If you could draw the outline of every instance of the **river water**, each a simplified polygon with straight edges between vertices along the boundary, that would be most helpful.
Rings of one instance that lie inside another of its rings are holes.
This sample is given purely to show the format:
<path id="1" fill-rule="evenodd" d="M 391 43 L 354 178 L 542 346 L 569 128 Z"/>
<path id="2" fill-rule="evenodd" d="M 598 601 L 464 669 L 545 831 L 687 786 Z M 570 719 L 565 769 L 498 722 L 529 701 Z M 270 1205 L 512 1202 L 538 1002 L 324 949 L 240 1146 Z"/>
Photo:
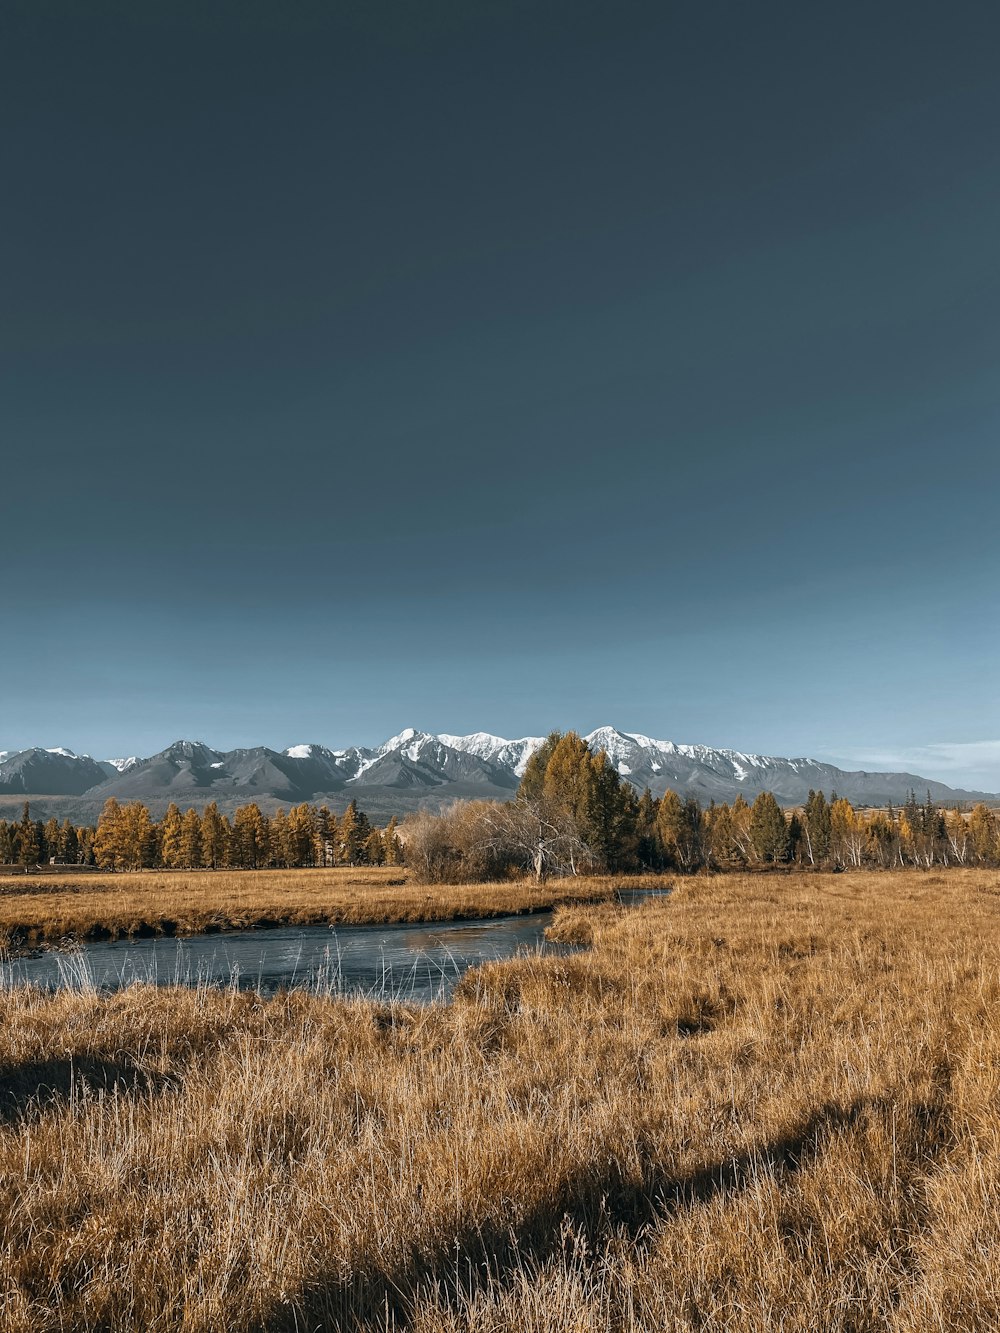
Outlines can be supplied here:
<path id="1" fill-rule="evenodd" d="M 553 916 L 550 912 L 480 920 L 390 925 L 295 927 L 174 938 L 88 942 L 75 951 L 45 951 L 0 962 L 0 985 L 34 984 L 50 990 L 63 987 L 112 991 L 134 983 L 234 986 L 270 994 L 283 987 L 304 987 L 323 993 L 346 993 L 424 1002 L 447 999 L 461 975 L 471 966 L 528 952 L 562 952 L 564 947 L 547 944 L 543 934 Z"/>

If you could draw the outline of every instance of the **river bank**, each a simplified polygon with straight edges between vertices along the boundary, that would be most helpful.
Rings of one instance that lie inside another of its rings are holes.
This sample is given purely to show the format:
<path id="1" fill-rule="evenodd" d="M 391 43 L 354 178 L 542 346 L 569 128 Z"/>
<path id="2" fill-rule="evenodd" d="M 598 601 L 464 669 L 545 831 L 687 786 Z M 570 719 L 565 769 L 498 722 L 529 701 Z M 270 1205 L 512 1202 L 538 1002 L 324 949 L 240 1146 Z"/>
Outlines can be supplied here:
<path id="1" fill-rule="evenodd" d="M 399 867 L 344 869 L 243 871 L 149 872 L 95 876 L 15 876 L 0 878 L 0 951 L 12 957 L 38 948 L 71 947 L 85 941 L 180 936 L 294 927 L 461 921 L 549 911 L 561 905 L 610 901 L 624 883 L 630 888 L 663 884 L 663 877 L 577 877 L 539 882 L 529 880 L 481 884 L 419 885 Z"/>

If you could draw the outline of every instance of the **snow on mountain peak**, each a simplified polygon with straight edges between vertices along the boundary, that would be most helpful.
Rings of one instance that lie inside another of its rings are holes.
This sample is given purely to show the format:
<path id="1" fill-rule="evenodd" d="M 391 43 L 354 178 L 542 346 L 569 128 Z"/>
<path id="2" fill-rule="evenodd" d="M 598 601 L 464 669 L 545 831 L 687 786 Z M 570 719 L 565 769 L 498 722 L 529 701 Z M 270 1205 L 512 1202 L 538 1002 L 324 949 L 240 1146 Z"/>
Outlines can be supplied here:
<path id="1" fill-rule="evenodd" d="M 441 733 L 436 736 L 438 740 L 453 749 L 482 756 L 487 755 L 511 743 L 504 738 L 485 732 L 480 731 L 463 736 Z"/>
<path id="2" fill-rule="evenodd" d="M 47 753 L 73 759 L 84 756 L 77 756 L 72 750 L 62 747 L 53 747 L 46 750 Z"/>
<path id="3" fill-rule="evenodd" d="M 103 761 L 113 766 L 119 773 L 123 773 L 141 761 L 137 756 L 131 756 L 126 758 L 111 758 Z"/>
<path id="4" fill-rule="evenodd" d="M 471 754 L 488 762 L 512 769 L 516 776 L 522 777 L 531 755 L 544 743 L 544 737 L 528 737 L 510 740 L 484 732 L 476 732 L 466 735 L 438 734 L 437 740 L 452 749 Z"/>
<path id="5" fill-rule="evenodd" d="M 420 732 L 412 727 L 407 727 L 397 734 L 390 738 L 377 748 L 382 755 L 390 753 L 415 740 L 434 739 L 426 733 Z"/>
<path id="6" fill-rule="evenodd" d="M 611 726 L 603 726 L 592 732 L 584 738 L 589 746 L 596 751 L 603 749 L 612 763 L 616 765 L 634 755 L 637 748 L 636 738 Z"/>

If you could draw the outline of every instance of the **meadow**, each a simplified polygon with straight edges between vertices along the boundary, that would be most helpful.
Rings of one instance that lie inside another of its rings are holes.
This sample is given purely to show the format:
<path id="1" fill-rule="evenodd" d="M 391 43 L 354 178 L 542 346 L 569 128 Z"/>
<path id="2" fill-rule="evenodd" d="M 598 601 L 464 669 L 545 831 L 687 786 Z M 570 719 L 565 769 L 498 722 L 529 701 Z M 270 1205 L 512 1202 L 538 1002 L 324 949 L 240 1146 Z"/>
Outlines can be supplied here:
<path id="1" fill-rule="evenodd" d="M 979 1330 L 1000 1328 L 1000 882 L 995 871 L 702 876 L 677 882 L 674 894 L 627 909 L 611 903 L 559 907 L 553 932 L 582 948 L 570 956 L 511 960 L 466 975 L 451 1006 L 407 1007 L 289 993 L 267 1000 L 235 991 L 133 988 L 115 994 L 0 992 L 0 1327 L 13 1333 L 65 1330 L 236 1331 L 404 1329 L 419 1333 L 682 1330 Z"/>
<path id="2" fill-rule="evenodd" d="M 365 924 L 471 919 L 545 910 L 561 904 L 613 897 L 617 879 L 596 877 L 440 886 L 421 885 L 402 867 L 348 867 L 331 869 L 176 871 L 101 874 L 0 875 L 0 951 L 75 941 L 157 935 L 184 935 L 225 930 L 243 930 L 282 925 Z"/>

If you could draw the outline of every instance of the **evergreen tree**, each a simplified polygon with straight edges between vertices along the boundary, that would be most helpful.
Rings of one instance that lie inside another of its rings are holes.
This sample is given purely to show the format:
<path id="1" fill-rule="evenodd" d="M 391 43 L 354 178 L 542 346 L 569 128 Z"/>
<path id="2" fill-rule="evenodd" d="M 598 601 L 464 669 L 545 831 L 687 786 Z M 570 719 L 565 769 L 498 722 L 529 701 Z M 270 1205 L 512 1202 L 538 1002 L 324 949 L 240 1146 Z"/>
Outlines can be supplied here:
<path id="1" fill-rule="evenodd" d="M 403 848 L 396 831 L 398 826 L 396 816 L 392 816 L 384 831 L 383 838 L 384 856 L 385 864 L 392 866 L 403 864 Z"/>
<path id="2" fill-rule="evenodd" d="M 60 828 L 58 842 L 58 854 L 61 860 L 68 864 L 77 864 L 79 859 L 80 840 L 77 830 L 70 820 L 66 819 Z"/>
<path id="3" fill-rule="evenodd" d="M 600 866 L 612 871 L 627 869 L 636 865 L 638 801 L 631 785 L 623 780 L 602 749 L 596 754 L 589 754 L 583 773 L 586 785 L 582 818 L 577 818 L 581 834 Z"/>
<path id="4" fill-rule="evenodd" d="M 378 829 L 372 827 L 365 841 L 364 853 L 367 864 L 375 866 L 383 864 L 385 851 L 382 835 Z"/>
<path id="5" fill-rule="evenodd" d="M 40 853 L 40 841 L 36 824 L 31 818 L 29 803 L 25 802 L 23 808 L 22 818 L 18 826 L 15 843 L 18 862 L 27 874 L 29 868 L 38 865 Z"/>
<path id="6" fill-rule="evenodd" d="M 639 866 L 650 869 L 658 869 L 660 860 L 656 830 L 656 824 L 658 805 L 647 786 L 638 801 L 636 809 L 635 829 L 636 839 L 636 856 Z"/>
<path id="7" fill-rule="evenodd" d="M 799 863 L 803 860 L 805 846 L 805 832 L 803 823 L 797 812 L 793 812 L 788 825 L 788 854 L 791 859 Z"/>
<path id="8" fill-rule="evenodd" d="M 801 825 L 806 859 L 813 865 L 824 865 L 829 858 L 831 847 L 831 821 L 830 808 L 822 791 L 817 792 L 810 789 L 805 806 Z"/>
<path id="9" fill-rule="evenodd" d="M 528 802 L 540 800 L 542 796 L 546 769 L 554 751 L 562 738 L 562 733 L 553 730 L 542 744 L 529 758 L 517 792 L 517 799 Z"/>
<path id="10" fill-rule="evenodd" d="M 356 801 L 352 799 L 339 822 L 340 859 L 349 866 L 361 863 L 364 838 L 368 835 L 362 827 Z"/>
<path id="11" fill-rule="evenodd" d="M 788 828 L 782 811 L 773 795 L 765 790 L 756 798 L 750 811 L 749 830 L 754 852 L 760 861 L 774 863 L 786 860 L 788 848 Z"/>
<path id="12" fill-rule="evenodd" d="M 41 840 L 41 859 L 45 862 L 59 858 L 60 831 L 58 822 L 53 816 L 44 823 Z"/>

